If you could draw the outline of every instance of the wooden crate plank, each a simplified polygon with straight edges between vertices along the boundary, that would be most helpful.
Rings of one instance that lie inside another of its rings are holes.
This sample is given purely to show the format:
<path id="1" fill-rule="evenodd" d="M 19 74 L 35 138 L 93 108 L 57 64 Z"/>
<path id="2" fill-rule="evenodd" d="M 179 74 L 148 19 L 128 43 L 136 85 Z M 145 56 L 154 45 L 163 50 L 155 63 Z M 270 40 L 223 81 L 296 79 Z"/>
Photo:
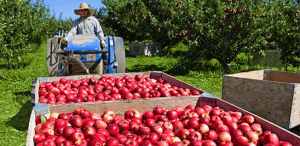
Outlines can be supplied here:
<path id="1" fill-rule="evenodd" d="M 124 116 L 125 111 L 129 109 L 134 110 L 136 110 L 144 112 L 148 110 L 153 110 L 154 107 L 160 106 L 164 108 L 165 109 L 171 109 L 175 107 L 176 105 L 180 105 L 185 108 L 187 105 L 191 104 L 195 106 L 198 100 L 199 96 L 198 97 L 194 96 L 184 96 L 180 97 L 173 97 L 159 98 L 145 99 L 141 99 L 122 101 L 108 101 L 100 102 L 86 103 L 72 104 L 58 105 L 50 106 L 50 112 L 56 112 L 61 113 L 72 112 L 78 107 L 83 107 L 92 112 L 98 111 L 102 115 L 104 111 L 109 109 L 115 112 L 115 114 L 119 115 L 120 116 Z"/>
<path id="2" fill-rule="evenodd" d="M 156 79 L 156 80 L 162 77 L 162 72 L 158 71 L 155 71 L 151 73 L 150 76 L 151 79 Z"/>
<path id="3" fill-rule="evenodd" d="M 281 127 L 276 125 L 265 119 L 244 109 L 238 107 L 230 103 L 220 99 L 215 99 L 216 101 L 216 106 L 218 106 L 226 111 L 238 111 L 242 113 L 244 117 L 244 115 L 251 115 L 255 117 L 255 122 L 260 124 L 265 132 L 265 130 L 269 130 L 273 133 L 276 133 L 280 140 L 289 142 L 293 145 L 295 146 L 299 146 L 300 144 L 300 137 L 297 135 Z"/>
<path id="4" fill-rule="evenodd" d="M 300 74 L 296 73 L 287 72 L 277 71 L 271 71 L 270 75 L 270 79 L 268 80 L 273 81 L 287 83 L 300 83 Z"/>
<path id="5" fill-rule="evenodd" d="M 227 76 L 232 76 L 242 78 L 254 79 L 259 80 L 263 80 L 264 72 L 264 70 L 258 70 L 256 71 L 244 72 L 232 74 L 226 75 Z"/>
<path id="6" fill-rule="evenodd" d="M 199 107 L 203 107 L 205 105 L 209 105 L 213 107 L 217 106 L 216 105 L 216 99 L 212 98 L 208 98 L 202 97 L 198 99 L 196 106 Z"/>
<path id="7" fill-rule="evenodd" d="M 291 110 L 291 115 L 289 128 L 292 128 L 297 126 L 300 125 L 300 117 L 299 119 L 300 115 L 300 85 L 298 84 L 294 84 L 295 86 L 293 100 L 293 102 Z"/>
<path id="8" fill-rule="evenodd" d="M 270 80 L 270 75 L 271 71 L 270 70 L 266 70 L 264 71 L 263 80 Z"/>
<path id="9" fill-rule="evenodd" d="M 35 134 L 35 128 L 36 124 L 35 119 L 36 117 L 35 112 L 33 109 L 30 116 L 30 117 L 27 133 L 28 133 L 27 135 L 26 146 L 34 146 L 34 142 L 33 138 Z"/>
<path id="10" fill-rule="evenodd" d="M 35 98 L 34 100 L 36 104 L 37 103 L 40 101 L 38 101 L 39 99 L 39 95 L 38 91 L 39 91 L 40 80 L 37 80 L 35 86 L 35 96 L 34 94 Z"/>
<path id="11" fill-rule="evenodd" d="M 287 123 L 290 119 L 291 112 L 291 108 L 293 101 L 292 96 L 293 98 L 293 92 L 294 88 L 289 84 L 282 83 L 276 82 L 271 82 L 263 80 L 257 80 L 227 76 L 222 79 L 223 80 L 222 99 L 227 101 L 264 118 L 279 125 L 280 126 L 285 127 Z"/>

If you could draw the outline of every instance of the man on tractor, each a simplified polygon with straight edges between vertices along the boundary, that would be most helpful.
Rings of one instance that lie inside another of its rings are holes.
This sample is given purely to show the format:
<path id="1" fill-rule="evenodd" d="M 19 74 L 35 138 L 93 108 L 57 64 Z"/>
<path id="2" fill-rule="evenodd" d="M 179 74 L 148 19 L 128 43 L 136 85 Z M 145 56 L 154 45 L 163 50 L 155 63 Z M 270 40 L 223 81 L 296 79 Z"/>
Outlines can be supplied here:
<path id="1" fill-rule="evenodd" d="M 94 11 L 91 7 L 90 9 L 86 3 L 81 3 L 80 7 L 79 9 L 75 9 L 74 11 L 76 15 L 80 15 L 81 17 L 75 20 L 67 36 L 64 38 L 62 40 L 63 43 L 67 43 L 69 40 L 69 38 L 77 34 L 93 34 L 99 38 L 101 47 L 103 49 L 107 48 L 106 47 L 105 40 L 103 31 L 100 25 L 100 24 L 96 18 L 92 16 L 94 12 Z"/>

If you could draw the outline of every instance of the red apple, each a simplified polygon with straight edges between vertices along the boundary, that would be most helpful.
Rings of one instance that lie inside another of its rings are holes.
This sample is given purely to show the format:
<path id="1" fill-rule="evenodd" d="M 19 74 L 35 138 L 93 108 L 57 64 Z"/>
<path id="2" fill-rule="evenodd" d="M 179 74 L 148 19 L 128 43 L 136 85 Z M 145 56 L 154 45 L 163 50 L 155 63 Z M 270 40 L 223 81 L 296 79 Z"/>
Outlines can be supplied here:
<path id="1" fill-rule="evenodd" d="M 190 131 L 187 129 L 181 129 L 178 131 L 178 135 L 177 136 L 181 139 L 187 139 L 188 135 L 190 135 Z"/>
<path id="2" fill-rule="evenodd" d="M 60 145 L 63 141 L 67 140 L 65 137 L 61 136 L 57 136 L 54 141 L 55 141 L 56 145 Z"/>
<path id="3" fill-rule="evenodd" d="M 279 139 L 277 135 L 273 133 L 270 134 L 266 135 L 265 135 L 262 142 L 264 145 L 270 143 L 276 145 L 276 146 L 279 145 Z"/>
<path id="4" fill-rule="evenodd" d="M 191 141 L 196 140 L 201 140 L 202 139 L 202 135 L 197 131 L 192 131 L 194 132 L 190 132 L 190 133 L 187 138 L 187 139 Z"/>
<path id="5" fill-rule="evenodd" d="M 149 141 L 153 144 L 156 144 L 159 139 L 160 139 L 159 135 L 154 132 L 151 133 L 144 138 L 144 140 L 151 140 Z"/>
<path id="6" fill-rule="evenodd" d="M 231 137 L 229 132 L 220 132 L 222 133 L 218 134 L 217 141 L 219 144 L 222 143 L 226 142 L 225 143 L 228 141 L 231 141 Z"/>
<path id="7" fill-rule="evenodd" d="M 124 142 L 124 146 L 138 146 L 139 145 L 137 141 L 133 139 L 128 139 Z"/>
<path id="8" fill-rule="evenodd" d="M 103 135 L 106 139 L 110 137 L 110 133 L 105 129 L 98 129 L 96 132 Z"/>
<path id="9" fill-rule="evenodd" d="M 99 119 L 95 121 L 94 128 L 96 128 L 96 130 L 99 129 L 106 129 L 107 125 L 107 123 L 102 120 L 99 120 Z"/>
<path id="10" fill-rule="evenodd" d="M 215 142 L 212 140 L 204 140 L 203 144 L 201 145 L 204 146 L 217 146 Z"/>
<path id="11" fill-rule="evenodd" d="M 234 140 L 234 145 L 237 146 L 243 146 L 248 143 L 248 139 L 247 138 L 243 136 L 238 136 L 240 137 L 236 137 Z"/>
<path id="12" fill-rule="evenodd" d="M 208 131 L 202 136 L 204 140 L 216 140 L 218 136 L 218 135 L 214 130 L 210 130 Z"/>
<path id="13" fill-rule="evenodd" d="M 228 127 L 229 126 L 224 125 L 220 125 L 216 128 L 215 132 L 216 130 L 217 134 L 220 134 L 222 132 L 228 132 L 229 134 L 230 131 Z"/>
<path id="14" fill-rule="evenodd" d="M 43 142 L 43 146 L 55 146 L 56 145 L 54 141 L 52 140 L 47 140 Z"/>
<path id="15" fill-rule="evenodd" d="M 199 123 L 198 120 L 199 122 L 198 118 L 192 118 L 190 119 L 189 119 L 187 123 L 187 127 L 190 129 L 195 129 L 199 127 Z"/>
<path id="16" fill-rule="evenodd" d="M 46 141 L 46 137 L 45 134 L 41 133 L 36 133 L 33 138 L 34 142 L 37 144 L 41 143 L 45 141 Z"/>
<path id="17" fill-rule="evenodd" d="M 252 115 L 246 115 L 241 118 L 241 123 L 249 123 L 247 124 L 252 125 L 253 124 L 255 119 L 254 118 Z"/>
<path id="18" fill-rule="evenodd" d="M 140 125 L 137 132 L 139 135 L 147 135 L 151 133 L 151 129 L 150 128 L 143 125 Z"/>
<path id="19" fill-rule="evenodd" d="M 64 128 L 63 131 L 62 135 L 66 138 L 68 138 L 66 139 L 70 138 L 71 135 L 75 132 L 74 128 L 68 126 Z"/>
<path id="20" fill-rule="evenodd" d="M 153 110 L 154 115 L 159 115 L 164 111 L 162 107 L 155 107 Z"/>
<path id="21" fill-rule="evenodd" d="M 155 144 L 157 144 L 157 146 L 169 146 L 169 144 L 165 141 L 159 141 Z"/>
<path id="22" fill-rule="evenodd" d="M 129 130 L 129 122 L 126 120 L 121 120 L 121 121 L 117 123 L 119 124 L 117 124 L 120 130 L 121 131 L 125 130 Z"/>
<path id="23" fill-rule="evenodd" d="M 79 140 L 84 140 L 85 138 L 84 134 L 79 132 L 73 132 L 71 136 L 70 135 L 70 140 L 74 143 Z"/>
<path id="24" fill-rule="evenodd" d="M 42 126 L 43 123 L 40 123 L 36 125 L 35 130 L 36 133 L 42 133 L 42 129 L 43 131 Z"/>
<path id="25" fill-rule="evenodd" d="M 147 119 L 146 121 L 145 119 L 144 125 L 148 127 L 153 127 L 151 126 L 155 125 L 155 120 L 153 119 Z"/>
<path id="26" fill-rule="evenodd" d="M 95 128 L 91 126 L 87 126 L 83 129 L 83 133 L 86 138 L 92 138 L 92 137 L 96 132 Z"/>
<path id="27" fill-rule="evenodd" d="M 42 130 L 42 133 L 47 137 L 51 135 L 54 135 L 54 130 L 49 128 L 46 128 Z"/>
<path id="28" fill-rule="evenodd" d="M 252 131 L 251 127 L 246 123 L 242 123 L 240 124 L 238 129 L 240 129 L 245 135 L 248 131 Z"/>
<path id="29" fill-rule="evenodd" d="M 109 134 L 114 136 L 118 134 L 119 134 L 120 129 L 119 128 L 117 124 L 109 124 L 106 129 L 109 133 Z"/>
<path id="30" fill-rule="evenodd" d="M 119 140 L 118 139 L 114 137 L 109 137 L 111 138 L 107 139 L 106 145 L 109 146 L 118 146 L 119 144 Z"/>
<path id="31" fill-rule="evenodd" d="M 143 119 L 147 120 L 148 119 L 153 119 L 154 115 L 155 114 L 151 111 L 146 111 L 143 116 Z"/>
<path id="32" fill-rule="evenodd" d="M 251 127 L 252 131 L 254 131 L 259 137 L 263 132 L 262 128 L 260 124 L 255 123 L 251 125 Z"/>

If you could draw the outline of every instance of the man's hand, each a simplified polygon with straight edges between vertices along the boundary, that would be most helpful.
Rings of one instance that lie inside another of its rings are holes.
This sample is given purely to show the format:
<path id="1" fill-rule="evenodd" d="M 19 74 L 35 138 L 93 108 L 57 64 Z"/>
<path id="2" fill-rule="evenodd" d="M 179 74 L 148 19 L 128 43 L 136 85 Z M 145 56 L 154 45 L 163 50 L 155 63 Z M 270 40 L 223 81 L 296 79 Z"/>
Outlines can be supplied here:
<path id="1" fill-rule="evenodd" d="M 100 42 L 102 49 L 106 49 L 106 44 L 104 40 L 103 40 Z"/>
<path id="2" fill-rule="evenodd" d="M 62 43 L 65 44 L 67 44 L 69 40 L 68 39 L 63 37 L 62 39 Z"/>

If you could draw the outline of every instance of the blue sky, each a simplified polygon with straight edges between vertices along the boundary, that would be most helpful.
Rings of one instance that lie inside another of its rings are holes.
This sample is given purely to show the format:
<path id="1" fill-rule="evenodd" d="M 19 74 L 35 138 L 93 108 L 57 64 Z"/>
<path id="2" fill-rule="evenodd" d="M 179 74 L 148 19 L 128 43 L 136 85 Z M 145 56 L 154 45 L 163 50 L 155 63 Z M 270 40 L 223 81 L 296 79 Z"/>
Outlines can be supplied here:
<path id="1" fill-rule="evenodd" d="M 53 9 L 54 10 L 56 18 L 57 18 L 60 16 L 60 12 L 64 13 L 62 15 L 63 20 L 65 20 L 71 18 L 74 20 L 75 19 L 79 18 L 79 16 L 74 14 L 74 9 L 80 8 L 79 7 L 82 2 L 84 2 L 90 5 L 95 8 L 105 7 L 106 6 L 102 4 L 101 0 L 42 0 L 40 1 L 46 5 L 48 5 L 51 12 L 50 12 L 52 17 L 53 13 Z M 38 1 L 36 0 L 31 0 L 32 3 L 36 3 Z"/>

